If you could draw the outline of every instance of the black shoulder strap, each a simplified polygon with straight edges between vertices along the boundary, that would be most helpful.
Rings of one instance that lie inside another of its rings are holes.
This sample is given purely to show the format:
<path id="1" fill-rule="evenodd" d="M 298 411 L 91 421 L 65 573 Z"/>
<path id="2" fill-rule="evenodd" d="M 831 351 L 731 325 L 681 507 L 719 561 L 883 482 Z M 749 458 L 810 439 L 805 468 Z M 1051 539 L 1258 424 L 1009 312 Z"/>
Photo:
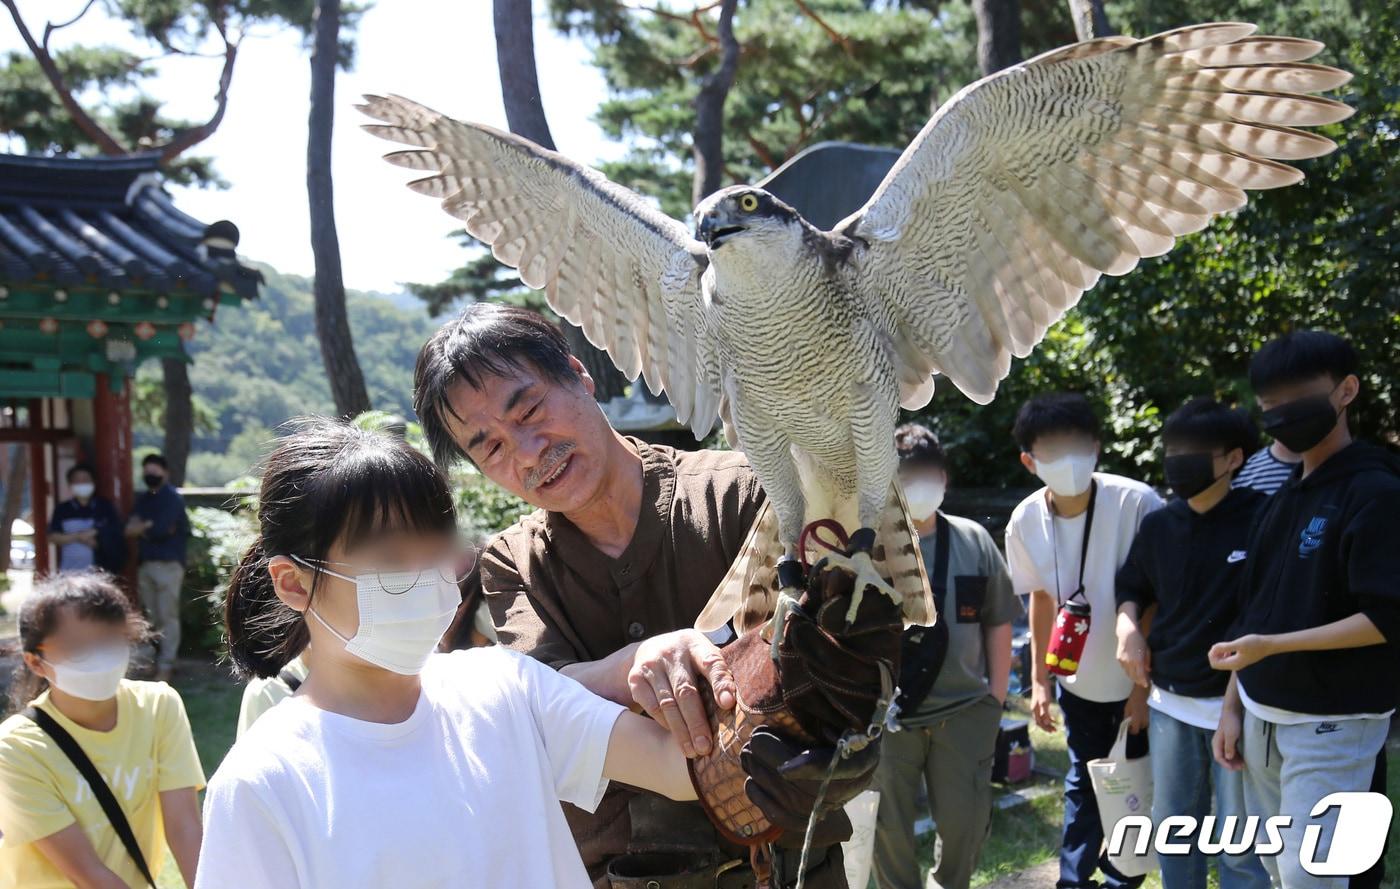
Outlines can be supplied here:
<path id="1" fill-rule="evenodd" d="M 149 885 L 154 889 L 155 883 L 129 822 L 117 799 L 90 759 L 73 737 L 47 713 L 32 706 L 22 711 L 22 715 L 34 722 L 53 739 L 87 782 L 126 850 Z"/>
<path id="2" fill-rule="evenodd" d="M 944 610 L 947 591 L 947 578 L 949 563 L 949 537 L 948 522 L 942 513 L 936 514 L 935 537 L 935 557 L 931 582 L 931 586 L 937 612 L 941 620 Z"/>
<path id="3" fill-rule="evenodd" d="M 303 680 L 299 678 L 288 668 L 283 668 L 278 674 L 278 678 L 285 684 L 286 684 L 291 692 L 295 693 L 301 685 Z"/>

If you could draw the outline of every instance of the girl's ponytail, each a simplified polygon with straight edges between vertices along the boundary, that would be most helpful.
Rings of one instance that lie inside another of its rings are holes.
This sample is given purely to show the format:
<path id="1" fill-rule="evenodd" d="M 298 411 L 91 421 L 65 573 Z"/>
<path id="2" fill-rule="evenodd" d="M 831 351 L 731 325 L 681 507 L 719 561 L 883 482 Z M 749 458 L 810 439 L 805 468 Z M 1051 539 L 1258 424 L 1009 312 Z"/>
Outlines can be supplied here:
<path id="1" fill-rule="evenodd" d="M 245 554 L 231 575 L 224 603 L 225 626 L 230 657 L 236 670 L 244 677 L 270 677 L 275 675 L 302 651 L 308 640 L 308 633 L 301 615 L 278 598 L 268 568 L 269 556 L 261 534 Z"/>

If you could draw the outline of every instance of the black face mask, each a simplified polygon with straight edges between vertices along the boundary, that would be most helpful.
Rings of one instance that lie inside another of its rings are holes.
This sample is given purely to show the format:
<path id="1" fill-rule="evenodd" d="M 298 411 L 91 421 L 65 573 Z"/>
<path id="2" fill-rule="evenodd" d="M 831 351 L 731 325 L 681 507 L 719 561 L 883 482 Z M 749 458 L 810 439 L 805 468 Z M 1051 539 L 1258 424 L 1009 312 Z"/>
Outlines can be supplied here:
<path id="1" fill-rule="evenodd" d="M 145 474 L 142 479 L 149 490 L 154 490 L 160 487 L 165 482 L 165 476 L 154 474 Z"/>
<path id="2" fill-rule="evenodd" d="M 1298 399 L 1264 412 L 1262 418 L 1264 432 L 1297 454 L 1311 449 L 1323 441 L 1335 426 L 1341 412 L 1333 407 L 1330 401 L 1330 394 L 1320 394 Z"/>
<path id="3" fill-rule="evenodd" d="M 1216 482 L 1221 476 L 1214 475 L 1213 454 L 1205 453 L 1190 453 L 1165 457 L 1164 472 L 1167 484 L 1175 494 L 1184 499 L 1191 499 L 1204 491 Z"/>

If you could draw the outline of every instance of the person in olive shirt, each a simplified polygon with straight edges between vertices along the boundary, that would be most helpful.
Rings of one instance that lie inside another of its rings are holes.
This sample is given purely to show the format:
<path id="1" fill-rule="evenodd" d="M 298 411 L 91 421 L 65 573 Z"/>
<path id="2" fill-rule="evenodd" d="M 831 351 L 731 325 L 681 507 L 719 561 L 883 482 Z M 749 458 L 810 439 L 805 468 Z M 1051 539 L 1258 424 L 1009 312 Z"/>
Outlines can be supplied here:
<path id="1" fill-rule="evenodd" d="M 939 619 L 947 628 L 947 648 L 935 680 L 921 701 L 901 701 L 909 709 L 900 714 L 901 731 L 885 735 L 876 782 L 880 795 L 873 863 L 875 879 L 880 889 L 922 889 L 914 828 L 919 784 L 924 784 L 942 845 L 941 857 L 932 875 L 943 889 L 967 889 L 990 825 L 992 761 L 1009 679 L 1013 620 L 1023 613 L 1004 561 L 989 533 L 978 522 L 944 514 L 939 510 L 948 481 L 947 458 L 936 436 L 928 428 L 910 423 L 895 431 L 900 463 L 899 475 L 920 536 L 922 553 L 939 606 Z"/>
<path id="2" fill-rule="evenodd" d="M 1248 416 L 1204 396 L 1191 401 L 1167 417 L 1162 433 L 1166 482 L 1177 496 L 1167 506 L 1146 516 L 1116 579 L 1118 660 L 1135 683 L 1150 690 L 1148 702 L 1153 711 L 1149 726 L 1154 785 L 1152 816 L 1155 824 L 1175 815 L 1203 818 L 1214 810 L 1217 818 L 1245 816 L 1242 775 L 1213 762 L 1211 740 L 1219 721 L 1228 675 L 1212 668 L 1207 655 L 1212 645 L 1226 638 L 1239 610 L 1240 582 L 1249 553 L 1248 533 L 1267 496 L 1248 487 L 1232 487 L 1232 478 L 1258 444 L 1258 431 Z M 1258 856 L 1250 853 L 1215 856 L 1221 889 L 1267 889 L 1268 879 Z M 1193 845 L 1189 855 L 1160 857 L 1163 889 L 1191 889 L 1206 886 L 1209 858 Z"/>
<path id="3" fill-rule="evenodd" d="M 740 453 L 677 450 L 617 434 L 593 397 L 594 383 L 554 325 L 533 311 L 476 303 L 434 335 L 420 352 L 415 373 L 415 408 L 438 463 L 445 466 L 465 456 L 493 483 L 538 508 L 494 537 L 483 550 L 478 575 L 500 642 L 558 669 L 606 699 L 641 708 L 669 728 L 686 756 L 707 753 L 713 742 L 703 694 L 712 694 L 716 707 L 735 706 L 735 685 L 715 640 L 690 628 L 730 566 L 765 502 L 758 480 Z M 700 855 L 748 859 L 742 849 L 724 848 L 697 803 L 674 804 L 655 795 L 614 786 L 592 816 L 568 805 L 565 811 L 594 885 L 607 887 L 606 866 L 617 855 L 649 846 L 683 846 Z M 812 889 L 846 886 L 839 846 L 813 850 L 805 884 Z M 446 647 L 463 647 L 472 622 L 463 610 L 445 640 Z M 785 858 L 795 876 L 796 854 Z"/>

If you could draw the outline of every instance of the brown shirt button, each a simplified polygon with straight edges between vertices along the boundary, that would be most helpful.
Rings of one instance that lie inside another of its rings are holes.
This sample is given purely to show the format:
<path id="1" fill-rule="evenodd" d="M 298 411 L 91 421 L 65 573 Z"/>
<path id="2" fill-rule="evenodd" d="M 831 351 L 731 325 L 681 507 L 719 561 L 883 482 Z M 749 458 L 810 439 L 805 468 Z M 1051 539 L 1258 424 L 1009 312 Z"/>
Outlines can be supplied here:
<path id="1" fill-rule="evenodd" d="M 627 632 L 629 637 L 635 640 L 641 640 L 645 634 L 645 627 L 639 622 L 634 621 L 628 625 Z"/>

